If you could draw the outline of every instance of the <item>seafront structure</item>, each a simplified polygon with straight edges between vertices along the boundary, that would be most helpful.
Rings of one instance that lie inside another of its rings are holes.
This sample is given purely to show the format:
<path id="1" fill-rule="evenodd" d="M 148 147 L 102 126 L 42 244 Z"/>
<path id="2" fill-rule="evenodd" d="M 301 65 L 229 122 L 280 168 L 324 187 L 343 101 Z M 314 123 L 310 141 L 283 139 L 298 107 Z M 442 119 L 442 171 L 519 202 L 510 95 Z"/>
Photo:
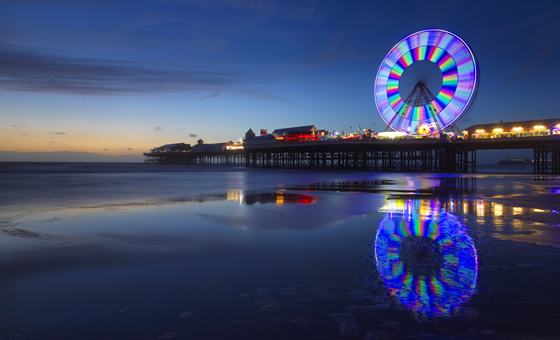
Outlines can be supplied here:
<path id="1" fill-rule="evenodd" d="M 247 167 L 393 171 L 449 172 L 476 172 L 476 150 L 513 149 L 534 149 L 533 169 L 535 174 L 560 173 L 560 119 L 547 119 L 507 123 L 474 125 L 462 131 L 455 125 L 465 115 L 477 92 L 479 77 L 477 61 L 469 46 L 458 35 L 442 30 L 432 29 L 417 32 L 405 37 L 391 49 L 382 62 L 375 80 L 374 99 L 381 118 L 385 122 L 387 131 L 376 133 L 372 130 L 341 135 L 318 129 L 313 125 L 276 129 L 270 135 L 264 128 L 258 137 L 250 128 L 246 133 L 242 144 L 230 142 L 205 145 L 201 139 L 189 150 L 168 145 L 153 149 L 145 154 L 147 163 L 209 164 L 242 165 Z M 406 84 L 416 84 L 410 89 L 406 89 Z"/>
<path id="2" fill-rule="evenodd" d="M 462 131 L 465 139 L 498 138 L 529 137 L 560 135 L 560 119 L 542 119 L 540 120 L 536 120 L 509 122 L 504 123 L 502 120 L 500 123 L 480 124 L 474 125 Z"/>
<path id="3" fill-rule="evenodd" d="M 455 123 L 465 115 L 477 92 L 479 76 L 476 58 L 467 43 L 454 33 L 438 29 L 430 29 L 414 33 L 401 40 L 389 51 L 380 66 L 375 80 L 374 99 L 381 118 L 392 130 L 399 131 L 414 136 L 423 136 L 435 134 L 444 131 L 457 133 Z M 411 90 L 407 88 L 406 84 L 415 84 Z"/>
<path id="4" fill-rule="evenodd" d="M 197 152 L 177 149 L 167 144 L 166 149 L 156 148 L 145 154 L 147 163 L 225 165 L 270 168 L 289 168 L 341 170 L 391 171 L 432 172 L 476 172 L 476 150 L 514 149 L 533 149 L 534 153 L 533 169 L 535 174 L 560 173 L 560 134 L 539 134 L 494 138 L 494 137 L 465 139 L 458 137 L 449 138 L 449 135 L 441 134 L 439 138 L 416 138 L 409 136 L 403 138 L 383 139 L 361 135 L 361 139 L 328 138 L 311 134 L 309 139 L 297 139 L 285 138 L 292 133 L 300 134 L 297 129 L 286 128 L 287 133 L 277 137 L 271 134 L 256 136 L 251 129 L 246 133 L 244 143 L 217 143 L 220 147 Z M 560 124 L 560 119 L 549 120 L 552 127 Z M 523 122 L 528 126 L 533 126 L 542 120 Z"/>

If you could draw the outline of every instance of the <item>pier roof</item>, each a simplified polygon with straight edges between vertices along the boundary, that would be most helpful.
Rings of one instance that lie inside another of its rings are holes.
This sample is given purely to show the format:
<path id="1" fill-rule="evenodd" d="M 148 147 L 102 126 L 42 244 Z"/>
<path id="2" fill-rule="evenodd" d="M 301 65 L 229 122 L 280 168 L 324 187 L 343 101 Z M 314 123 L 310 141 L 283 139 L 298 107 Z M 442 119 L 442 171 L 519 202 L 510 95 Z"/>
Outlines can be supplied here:
<path id="1" fill-rule="evenodd" d="M 316 132 L 317 130 L 314 125 L 308 125 L 306 126 L 302 126 L 286 128 L 278 129 L 275 130 L 271 133 L 278 136 L 282 136 L 287 133 L 294 132 Z"/>
<path id="2" fill-rule="evenodd" d="M 158 150 L 177 149 L 190 149 L 190 144 L 186 144 L 182 142 L 180 143 L 176 143 L 168 144 L 158 147 L 157 147 L 152 150 Z"/>

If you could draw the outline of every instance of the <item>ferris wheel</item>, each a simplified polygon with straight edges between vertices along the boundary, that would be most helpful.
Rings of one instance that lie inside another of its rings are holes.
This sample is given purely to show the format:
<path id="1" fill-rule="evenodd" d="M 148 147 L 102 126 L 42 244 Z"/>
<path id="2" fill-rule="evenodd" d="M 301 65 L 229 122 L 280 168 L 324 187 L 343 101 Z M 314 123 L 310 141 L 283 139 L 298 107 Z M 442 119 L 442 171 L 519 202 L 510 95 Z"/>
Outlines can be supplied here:
<path id="1" fill-rule="evenodd" d="M 451 127 L 465 113 L 472 102 L 478 88 L 478 66 L 474 55 L 468 45 L 458 36 L 450 32 L 437 29 L 430 29 L 414 33 L 404 38 L 391 49 L 384 59 L 377 73 L 374 90 L 374 98 L 381 117 L 389 128 L 411 135 L 430 135 Z"/>

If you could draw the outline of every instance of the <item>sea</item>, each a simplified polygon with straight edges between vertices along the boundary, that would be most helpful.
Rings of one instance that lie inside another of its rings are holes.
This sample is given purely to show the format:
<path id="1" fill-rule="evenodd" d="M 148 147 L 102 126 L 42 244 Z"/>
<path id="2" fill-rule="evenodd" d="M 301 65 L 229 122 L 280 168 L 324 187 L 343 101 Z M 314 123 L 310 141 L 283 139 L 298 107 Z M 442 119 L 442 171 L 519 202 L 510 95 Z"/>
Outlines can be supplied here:
<path id="1" fill-rule="evenodd" d="M 0 339 L 456 339 L 560 339 L 560 180 L 558 175 L 532 175 L 532 166 L 478 165 L 476 173 L 458 174 L 255 169 L 237 167 L 125 163 L 0 163 Z"/>

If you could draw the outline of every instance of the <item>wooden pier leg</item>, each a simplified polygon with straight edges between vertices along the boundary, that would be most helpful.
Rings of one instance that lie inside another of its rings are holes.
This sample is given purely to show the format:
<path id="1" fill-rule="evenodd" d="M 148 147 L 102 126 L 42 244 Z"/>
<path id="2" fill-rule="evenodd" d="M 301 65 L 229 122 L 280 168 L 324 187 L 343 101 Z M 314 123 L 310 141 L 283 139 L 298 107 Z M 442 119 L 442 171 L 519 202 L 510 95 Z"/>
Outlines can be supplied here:
<path id="1" fill-rule="evenodd" d="M 533 169 L 533 173 L 536 174 L 538 173 L 538 171 L 539 155 L 537 149 L 538 148 L 534 148 L 534 154 Z"/>

